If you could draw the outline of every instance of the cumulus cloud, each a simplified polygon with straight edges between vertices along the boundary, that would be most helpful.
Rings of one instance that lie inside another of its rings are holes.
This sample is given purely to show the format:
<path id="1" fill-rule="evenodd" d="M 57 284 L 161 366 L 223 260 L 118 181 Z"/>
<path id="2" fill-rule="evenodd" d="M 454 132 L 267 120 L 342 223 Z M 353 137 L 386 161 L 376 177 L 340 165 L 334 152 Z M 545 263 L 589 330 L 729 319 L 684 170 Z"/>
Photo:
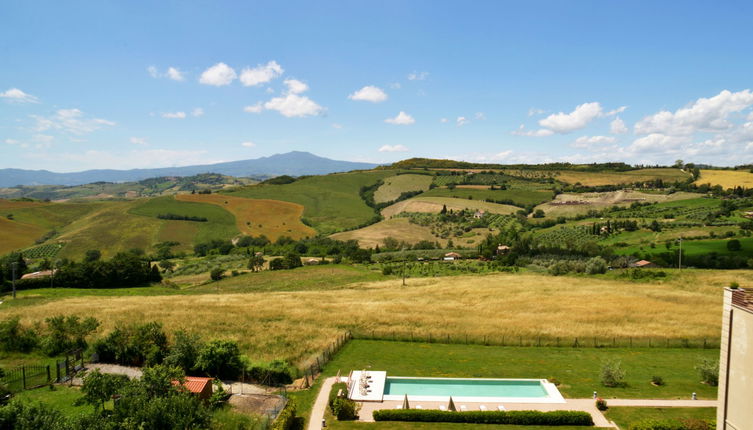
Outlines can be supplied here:
<path id="1" fill-rule="evenodd" d="M 54 115 L 47 117 L 32 115 L 31 117 L 36 120 L 35 131 L 40 132 L 48 130 L 58 130 L 72 134 L 81 135 L 93 132 L 105 126 L 116 126 L 115 122 L 99 118 L 87 118 L 81 110 L 75 109 L 61 109 L 56 111 Z"/>
<path id="2" fill-rule="evenodd" d="M 161 114 L 162 118 L 173 119 L 185 119 L 187 115 L 186 114 L 186 113 L 182 111 L 177 111 L 179 112 L 166 112 Z"/>
<path id="3" fill-rule="evenodd" d="M 264 108 L 261 102 L 259 102 L 254 105 L 251 105 L 245 106 L 243 110 L 248 113 L 260 113 L 262 112 Z"/>
<path id="4" fill-rule="evenodd" d="M 578 148 L 589 148 L 594 146 L 599 145 L 611 144 L 616 142 L 616 138 L 607 136 L 581 136 L 575 140 L 572 146 Z"/>
<path id="5" fill-rule="evenodd" d="M 622 134 L 627 133 L 628 129 L 624 122 L 621 118 L 617 117 L 610 123 L 610 133 L 615 134 Z"/>
<path id="6" fill-rule="evenodd" d="M 395 125 L 410 125 L 415 123 L 415 119 L 411 116 L 403 111 L 400 111 L 396 117 L 392 118 L 388 118 L 384 120 L 384 122 Z"/>
<path id="7" fill-rule="evenodd" d="M 384 145 L 377 150 L 380 152 L 406 152 L 410 149 L 403 145 L 397 144 L 399 145 Z"/>
<path id="8" fill-rule="evenodd" d="M 573 111 L 569 113 L 560 112 L 556 114 L 552 114 L 545 118 L 538 121 L 539 125 L 554 132 L 564 134 L 586 127 L 590 122 L 599 117 L 602 113 L 602 108 L 599 102 L 591 102 L 579 105 Z"/>
<path id="9" fill-rule="evenodd" d="M 264 104 L 265 109 L 278 111 L 281 114 L 286 117 L 302 117 L 318 115 L 323 112 L 323 108 L 312 100 L 305 96 L 301 96 L 296 94 L 286 94 L 285 96 L 273 98 Z"/>
<path id="10" fill-rule="evenodd" d="M 650 134 L 659 133 L 669 135 L 690 135 L 698 131 L 708 131 L 712 132 L 729 129 L 733 126 L 729 119 L 730 114 L 739 112 L 753 105 L 753 92 L 747 89 L 739 92 L 732 92 L 728 90 L 721 91 L 718 95 L 708 98 L 700 98 L 688 106 L 674 112 L 662 111 L 644 118 L 635 124 L 635 133 L 640 134 Z"/>
<path id="11" fill-rule="evenodd" d="M 146 138 L 140 137 L 131 137 L 130 140 L 131 143 L 136 145 L 140 145 L 144 146 L 148 144 Z"/>
<path id="12" fill-rule="evenodd" d="M 10 88 L 4 92 L 0 92 L 0 98 L 5 99 L 10 102 L 23 103 L 39 103 L 38 98 L 23 91 L 17 88 Z"/>
<path id="13" fill-rule="evenodd" d="M 240 81 L 245 86 L 256 86 L 270 82 L 283 74 L 285 70 L 275 61 L 270 61 L 267 63 L 258 65 L 254 68 L 244 68 L 240 75 Z"/>
<path id="14" fill-rule="evenodd" d="M 470 122 L 466 117 L 460 116 L 456 118 L 456 126 L 460 127 L 461 126 L 468 124 Z"/>
<path id="15" fill-rule="evenodd" d="M 299 80 L 293 79 L 288 79 L 283 82 L 287 87 L 287 93 L 292 94 L 299 94 L 308 91 L 309 88 L 307 84 Z"/>
<path id="16" fill-rule="evenodd" d="M 192 116 L 196 117 L 200 117 L 204 115 L 204 111 L 203 108 L 197 107 L 198 108 L 194 108 L 191 114 Z"/>
<path id="17" fill-rule="evenodd" d="M 546 113 L 546 111 L 542 109 L 536 108 L 529 108 L 528 115 L 529 117 L 539 115 Z"/>
<path id="18" fill-rule="evenodd" d="M 348 98 L 355 101 L 366 101 L 374 103 L 382 102 L 388 99 L 388 95 L 380 88 L 374 86 L 368 85 L 370 86 L 365 86 L 357 91 L 349 95 Z"/>
<path id="19" fill-rule="evenodd" d="M 555 133 L 551 130 L 547 129 L 530 130 L 526 130 L 524 125 L 522 123 L 517 130 L 510 133 L 517 136 L 540 137 L 544 137 L 553 135 Z"/>
<path id="20" fill-rule="evenodd" d="M 424 80 L 428 77 L 429 73 L 427 72 L 421 72 L 415 71 L 408 74 L 407 79 L 411 81 L 419 81 Z"/>
<path id="21" fill-rule="evenodd" d="M 226 64 L 221 62 L 210 67 L 203 72 L 200 77 L 199 82 L 206 85 L 221 86 L 229 85 L 237 76 L 235 70 Z"/>
<path id="22" fill-rule="evenodd" d="M 256 144 L 254 142 L 250 141 L 246 141 L 241 143 L 241 146 L 248 148 L 251 148 L 256 146 Z"/>
<path id="23" fill-rule="evenodd" d="M 184 81 L 185 79 L 184 73 L 177 68 L 172 66 L 167 69 L 164 73 L 160 72 L 158 68 L 154 66 L 148 66 L 147 70 L 149 74 L 152 78 L 167 78 L 176 81 Z"/>

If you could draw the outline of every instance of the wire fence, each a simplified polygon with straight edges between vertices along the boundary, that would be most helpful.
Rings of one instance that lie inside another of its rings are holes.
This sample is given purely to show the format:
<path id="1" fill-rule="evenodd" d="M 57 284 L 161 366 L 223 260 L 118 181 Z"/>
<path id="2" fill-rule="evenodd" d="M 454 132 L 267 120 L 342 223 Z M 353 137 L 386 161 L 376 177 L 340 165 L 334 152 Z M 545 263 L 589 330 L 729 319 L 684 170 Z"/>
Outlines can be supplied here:
<path id="1" fill-rule="evenodd" d="M 641 337 L 557 337 L 543 336 L 529 337 L 517 335 L 503 335 L 493 336 L 485 335 L 453 334 L 447 333 L 443 334 L 415 332 L 385 331 L 371 330 L 369 331 L 356 331 L 351 333 L 351 339 L 396 341 L 430 343 L 458 344 L 496 346 L 544 347 L 599 348 L 678 348 L 717 349 L 721 346 L 719 339 L 699 338 L 663 338 Z"/>
<path id="2" fill-rule="evenodd" d="M 304 387 L 308 388 L 313 384 L 316 378 L 322 371 L 324 367 L 353 337 L 352 333 L 349 331 L 340 336 L 339 336 L 318 355 L 308 362 L 310 363 L 304 366 L 301 370 L 304 380 Z"/>
<path id="3" fill-rule="evenodd" d="M 54 360 L 54 363 L 45 365 L 24 365 L 12 368 L 3 369 L 3 375 L 0 381 L 7 386 L 8 390 L 15 393 L 25 390 L 36 388 L 54 383 L 59 383 L 68 381 L 79 371 L 84 367 L 84 359 L 81 351 L 72 351 L 63 359 Z"/>

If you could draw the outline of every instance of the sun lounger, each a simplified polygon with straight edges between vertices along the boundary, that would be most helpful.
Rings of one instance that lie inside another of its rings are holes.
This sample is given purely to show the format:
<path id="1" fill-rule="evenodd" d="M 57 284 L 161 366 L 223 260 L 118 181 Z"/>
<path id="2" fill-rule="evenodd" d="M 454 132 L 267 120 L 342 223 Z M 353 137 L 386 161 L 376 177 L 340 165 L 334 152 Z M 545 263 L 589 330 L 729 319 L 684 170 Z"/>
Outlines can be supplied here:
<path id="1" fill-rule="evenodd" d="M 442 411 L 447 411 L 447 407 L 444 405 L 440 405 L 439 408 Z"/>
<path id="2" fill-rule="evenodd" d="M 422 405 L 417 405 L 416 404 L 415 409 L 423 409 Z"/>
<path id="3" fill-rule="evenodd" d="M 480 405 L 479 408 L 482 411 L 486 411 L 488 410 L 486 406 L 484 405 Z"/>
<path id="4" fill-rule="evenodd" d="M 460 405 L 460 410 L 463 411 L 467 411 L 467 409 L 466 405 Z"/>
<path id="5" fill-rule="evenodd" d="M 507 409 L 502 405 L 498 405 L 497 408 L 500 411 L 504 411 Z"/>
<path id="6" fill-rule="evenodd" d="M 397 405 L 396 404 L 395 409 L 402 409 L 402 405 Z"/>

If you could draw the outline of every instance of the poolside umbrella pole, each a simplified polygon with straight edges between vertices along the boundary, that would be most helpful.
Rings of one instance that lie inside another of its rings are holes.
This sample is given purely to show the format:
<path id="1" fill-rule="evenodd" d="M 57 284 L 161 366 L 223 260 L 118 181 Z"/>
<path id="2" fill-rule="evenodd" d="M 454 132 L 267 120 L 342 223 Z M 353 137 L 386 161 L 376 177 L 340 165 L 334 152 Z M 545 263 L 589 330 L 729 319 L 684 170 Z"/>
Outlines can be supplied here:
<path id="1" fill-rule="evenodd" d="M 450 395 L 449 401 L 448 408 L 447 406 L 448 411 L 457 411 L 455 404 L 451 396 Z"/>
<path id="2" fill-rule="evenodd" d="M 402 407 L 402 409 L 410 409 L 409 403 L 408 401 L 408 397 L 406 393 L 404 399 Z"/>

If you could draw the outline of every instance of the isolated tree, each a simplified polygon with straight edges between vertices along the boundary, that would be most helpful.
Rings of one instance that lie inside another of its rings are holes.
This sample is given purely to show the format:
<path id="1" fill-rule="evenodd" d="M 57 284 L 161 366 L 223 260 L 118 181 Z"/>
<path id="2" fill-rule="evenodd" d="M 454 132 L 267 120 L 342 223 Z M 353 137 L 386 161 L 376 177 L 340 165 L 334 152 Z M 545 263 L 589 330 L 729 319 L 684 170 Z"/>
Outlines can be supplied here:
<path id="1" fill-rule="evenodd" d="M 99 250 L 93 249 L 91 250 L 87 250 L 85 254 L 84 261 L 87 262 L 92 262 L 97 261 L 101 259 L 101 253 Z"/>
<path id="2" fill-rule="evenodd" d="M 169 260 L 164 260 L 159 262 L 159 266 L 165 271 L 168 272 L 172 272 L 176 265 L 175 263 Z"/>
<path id="3" fill-rule="evenodd" d="M 247 267 L 253 271 L 254 272 L 256 272 L 261 271 L 264 265 L 265 261 L 263 256 L 261 255 L 255 255 L 257 254 L 250 256 L 249 261 Z"/>
<path id="4" fill-rule="evenodd" d="M 728 240 L 726 245 L 728 250 L 734 252 L 739 251 L 742 249 L 741 242 L 737 239 Z"/>

